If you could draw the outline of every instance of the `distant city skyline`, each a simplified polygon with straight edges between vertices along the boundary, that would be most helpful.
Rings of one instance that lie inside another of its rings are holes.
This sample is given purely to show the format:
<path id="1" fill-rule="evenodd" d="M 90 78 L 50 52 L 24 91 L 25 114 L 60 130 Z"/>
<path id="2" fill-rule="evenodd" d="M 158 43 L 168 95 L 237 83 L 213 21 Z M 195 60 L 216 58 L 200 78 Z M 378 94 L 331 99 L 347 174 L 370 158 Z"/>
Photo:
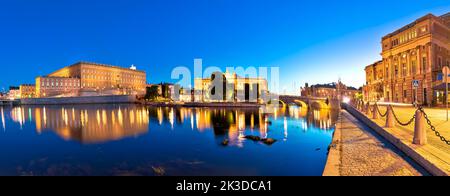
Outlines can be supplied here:
<path id="1" fill-rule="evenodd" d="M 364 67 L 381 59 L 381 37 L 403 26 L 428 13 L 439 15 L 449 12 L 450 8 L 448 1 L 417 2 L 405 1 L 389 1 L 363 2 L 355 1 L 318 3 L 295 1 L 267 1 L 247 0 L 243 1 L 227 0 L 208 1 L 204 0 L 185 1 L 181 0 L 125 1 L 60 1 L 46 0 L 37 2 L 24 0 L 5 2 L 0 9 L 0 24 L 4 30 L 0 31 L 2 70 L 0 82 L 0 89 L 18 85 L 34 83 L 37 76 L 45 75 L 54 70 L 82 61 L 110 64 L 128 67 L 135 65 L 139 69 L 147 72 L 148 83 L 176 82 L 170 79 L 172 69 L 178 66 L 193 67 L 193 61 L 197 58 L 203 59 L 204 66 L 218 66 L 224 69 L 229 66 L 253 66 L 280 66 L 281 78 L 280 92 L 290 94 L 299 93 L 299 88 L 306 83 L 311 84 L 337 82 L 340 77 L 344 84 L 358 88 L 365 83 Z"/>

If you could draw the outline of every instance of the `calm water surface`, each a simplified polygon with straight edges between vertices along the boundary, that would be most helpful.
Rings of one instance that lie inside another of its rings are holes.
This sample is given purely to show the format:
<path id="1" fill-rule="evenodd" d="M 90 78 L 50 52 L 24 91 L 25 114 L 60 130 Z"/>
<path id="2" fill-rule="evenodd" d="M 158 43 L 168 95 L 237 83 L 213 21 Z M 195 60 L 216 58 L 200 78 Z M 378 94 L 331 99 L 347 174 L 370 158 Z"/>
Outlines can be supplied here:
<path id="1" fill-rule="evenodd" d="M 218 109 L 196 108 L 157 108 L 132 105 L 88 105 L 90 106 L 0 107 L 0 175 L 184 175 L 263 175 L 276 176 L 321 175 L 327 158 L 327 148 L 331 141 L 337 113 L 327 110 L 307 110 L 296 107 L 282 108 L 271 114 L 267 114 L 257 109 Z M 244 135 L 253 135 L 265 138 L 273 138 L 278 141 L 270 146 L 265 144 L 244 139 Z M 230 140 L 227 146 L 222 145 L 223 140 Z"/>

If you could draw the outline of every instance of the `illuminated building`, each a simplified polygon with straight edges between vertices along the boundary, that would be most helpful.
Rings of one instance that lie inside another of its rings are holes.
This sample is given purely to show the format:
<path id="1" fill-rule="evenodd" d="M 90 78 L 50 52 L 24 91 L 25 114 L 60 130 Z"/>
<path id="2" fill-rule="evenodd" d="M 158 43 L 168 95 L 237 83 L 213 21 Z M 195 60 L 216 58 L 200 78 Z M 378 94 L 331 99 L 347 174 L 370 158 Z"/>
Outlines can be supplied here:
<path id="1" fill-rule="evenodd" d="M 22 84 L 24 85 L 20 85 L 19 88 L 20 94 L 20 98 L 31 98 L 35 97 L 35 91 L 36 93 L 35 86 L 36 85 L 32 84 L 34 85 L 28 84 Z"/>
<path id="2" fill-rule="evenodd" d="M 43 77 L 38 77 L 36 80 L 36 93 L 38 97 L 61 96 L 85 96 L 108 95 L 141 95 L 145 94 L 146 84 L 146 73 L 143 71 L 138 71 L 135 66 L 130 67 L 129 69 L 115 66 L 94 63 L 80 62 L 73 65 L 63 68 Z"/>
<path id="3" fill-rule="evenodd" d="M 365 69 L 366 75 L 366 84 L 363 88 L 363 96 L 365 101 L 384 101 L 383 97 L 384 76 L 383 71 L 384 73 L 384 66 L 382 62 L 383 61 L 379 61 L 375 63 L 366 67 Z"/>
<path id="4" fill-rule="evenodd" d="M 20 99 L 20 87 L 13 86 L 12 85 L 9 89 L 8 93 L 7 98 L 12 100 L 13 99 Z"/>
<path id="5" fill-rule="evenodd" d="M 210 78 L 196 78 L 194 81 L 194 87 L 195 101 L 200 102 L 258 102 L 269 94 L 268 87 L 267 79 L 261 78 L 240 77 L 235 73 L 230 73 L 228 72 L 224 73 L 218 72 L 214 72 Z"/>
<path id="6" fill-rule="evenodd" d="M 80 79 L 78 78 L 54 77 L 37 77 L 36 80 L 36 96 L 39 97 L 60 97 L 67 96 L 65 97 L 79 96 L 81 87 L 80 84 Z"/>
<path id="7" fill-rule="evenodd" d="M 367 66 L 366 69 L 367 83 L 365 89 L 367 90 L 365 99 L 369 100 L 373 100 L 377 93 L 382 93 L 380 100 L 403 103 L 410 103 L 417 102 L 424 105 L 439 105 L 445 102 L 445 84 L 439 79 L 442 72 L 442 67 L 450 65 L 450 12 L 440 17 L 430 14 L 426 15 L 407 25 L 387 35 L 382 38 L 382 62 Z M 415 80 L 419 82 L 419 86 L 417 88 L 412 85 Z M 380 81 L 375 81 L 375 74 Z M 382 87 L 376 87 L 373 85 L 380 85 L 381 82 Z M 374 90 L 378 92 L 373 93 Z"/>
<path id="8" fill-rule="evenodd" d="M 361 92 L 360 90 L 353 87 L 348 87 L 339 81 L 338 83 L 320 84 L 310 86 L 306 83 L 305 87 L 301 89 L 301 95 L 307 97 L 328 98 L 333 99 L 331 98 L 346 97 L 351 99 L 355 98 L 356 95 Z"/>

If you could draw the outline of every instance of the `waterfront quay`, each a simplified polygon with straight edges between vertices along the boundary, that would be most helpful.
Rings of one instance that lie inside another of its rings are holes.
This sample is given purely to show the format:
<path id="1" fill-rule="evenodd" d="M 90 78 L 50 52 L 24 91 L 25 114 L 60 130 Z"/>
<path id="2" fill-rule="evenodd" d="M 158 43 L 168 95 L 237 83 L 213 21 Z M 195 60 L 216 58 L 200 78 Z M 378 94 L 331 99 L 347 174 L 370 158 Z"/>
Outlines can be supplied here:
<path id="1" fill-rule="evenodd" d="M 385 129 L 409 145 L 413 149 L 425 159 L 429 162 L 430 165 L 437 167 L 448 176 L 450 173 L 450 145 L 441 140 L 430 128 L 427 123 L 425 124 L 427 144 L 423 145 L 417 145 L 413 144 L 415 122 L 408 125 L 404 126 L 396 122 L 394 127 Z M 433 108 L 425 108 L 424 110 L 435 129 L 445 138 L 450 138 L 450 132 L 447 128 L 450 127 L 450 122 L 446 121 L 446 113 L 445 109 Z M 406 122 L 414 116 L 414 113 L 417 109 L 413 107 L 394 107 L 394 111 L 396 115 L 401 122 Z M 381 118 L 373 120 L 377 125 L 382 126 L 386 125 L 386 118 Z M 387 106 L 379 106 L 380 113 L 386 113 Z"/>
<path id="2" fill-rule="evenodd" d="M 323 175 L 326 176 L 417 176 L 428 175 L 427 172 L 398 149 L 376 133 L 363 123 L 346 111 L 342 110 L 339 118 L 336 123 L 335 131 L 330 149 L 327 163 Z"/>
<path id="3" fill-rule="evenodd" d="M 384 164 L 387 170 L 389 167 L 389 162 L 370 161 L 377 153 L 366 156 L 371 149 L 376 148 L 376 145 L 363 137 L 363 131 L 368 130 L 382 137 L 379 141 L 384 140 L 395 146 L 401 158 L 403 154 L 407 156 L 404 160 L 412 160 L 423 168 L 432 175 L 447 176 L 450 174 L 450 147 L 444 138 L 449 138 L 450 134 L 446 128 L 450 125 L 446 120 L 446 110 L 435 108 L 417 108 L 405 106 L 393 105 L 362 104 L 353 105 L 344 104 L 344 111 L 340 114 L 345 123 L 337 123 L 336 132 L 330 150 L 327 167 L 323 175 L 387 175 L 380 173 L 373 173 L 373 170 L 364 170 L 368 163 L 373 164 Z M 359 121 L 349 121 L 346 112 L 350 114 Z M 355 155 L 349 162 L 346 157 L 351 157 L 348 153 L 352 154 L 352 150 L 359 152 L 352 155 Z M 355 143 L 365 143 L 363 148 L 357 148 Z M 408 169 L 397 175 L 408 175 Z M 390 148 L 384 147 L 386 157 Z M 349 172 L 341 168 L 351 168 Z M 409 174 L 415 175 L 417 174 L 409 170 Z M 441 137 L 436 136 L 438 131 Z M 364 126 L 358 126 L 361 122 Z M 398 173 L 390 173 L 394 176 Z M 434 129 L 430 129 L 433 125 Z M 362 130 L 358 133 L 358 129 Z"/>

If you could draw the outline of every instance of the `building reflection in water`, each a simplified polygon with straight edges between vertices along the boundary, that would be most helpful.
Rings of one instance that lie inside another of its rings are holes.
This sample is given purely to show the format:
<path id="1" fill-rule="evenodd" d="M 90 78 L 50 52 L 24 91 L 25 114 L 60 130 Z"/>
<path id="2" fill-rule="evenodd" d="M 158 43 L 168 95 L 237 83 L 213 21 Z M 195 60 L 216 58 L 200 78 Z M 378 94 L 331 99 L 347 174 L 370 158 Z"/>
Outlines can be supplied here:
<path id="1" fill-rule="evenodd" d="M 279 130 L 283 138 L 277 138 L 287 142 L 289 135 L 289 131 L 295 131 L 294 127 L 307 132 L 311 126 L 325 131 L 331 131 L 337 118 L 338 112 L 327 110 L 310 110 L 292 106 L 275 110 L 273 114 L 264 114 L 262 110 L 248 109 L 192 108 L 146 107 L 134 105 L 122 105 L 114 106 L 106 105 L 94 106 L 87 106 L 65 107 L 57 106 L 35 107 L 15 107 L 11 109 L 11 118 L 14 122 L 19 123 L 21 128 L 25 125 L 25 119 L 35 123 L 37 133 L 52 131 L 66 140 L 75 140 L 85 144 L 95 144 L 144 134 L 148 132 L 151 123 L 155 126 L 169 126 L 172 130 L 184 125 L 195 131 L 202 133 L 211 130 L 219 143 L 225 139 L 229 140 L 229 145 L 243 147 L 245 134 L 257 135 L 263 138 L 271 137 L 269 129 Z M 1 117 L 3 129 L 6 130 L 4 109 L 1 107 Z"/>
<path id="2" fill-rule="evenodd" d="M 231 145 L 242 147 L 245 134 L 249 134 L 258 135 L 263 138 L 269 137 L 269 129 L 273 121 L 280 121 L 282 125 L 283 138 L 278 138 L 287 141 L 289 134 L 289 126 L 293 123 L 302 130 L 307 131 L 309 127 L 315 127 L 321 130 L 328 131 L 332 131 L 333 125 L 337 118 L 337 112 L 329 110 L 313 110 L 303 109 L 300 107 L 290 107 L 286 108 L 281 108 L 272 114 L 263 114 L 261 110 L 247 109 L 232 109 L 210 108 L 149 108 L 150 119 L 154 119 L 160 126 L 165 122 L 170 124 L 170 127 L 182 126 L 184 124 L 190 127 L 191 129 L 202 133 L 206 131 L 212 131 L 220 144 L 223 139 L 228 139 Z M 279 128 L 274 126 L 273 128 Z"/>
<path id="3" fill-rule="evenodd" d="M 122 139 L 128 137 L 137 136 L 148 132 L 149 118 L 147 111 L 144 107 L 130 106 L 126 106 L 124 110 L 119 106 L 109 106 L 69 107 L 52 106 L 40 107 L 27 107 L 16 107 L 11 110 L 11 117 L 13 121 L 19 123 L 23 128 L 25 114 L 29 117 L 30 121 L 34 121 L 36 126 L 36 132 L 41 133 L 44 131 L 52 131 L 66 140 L 75 140 L 85 144 L 93 144 Z"/>

